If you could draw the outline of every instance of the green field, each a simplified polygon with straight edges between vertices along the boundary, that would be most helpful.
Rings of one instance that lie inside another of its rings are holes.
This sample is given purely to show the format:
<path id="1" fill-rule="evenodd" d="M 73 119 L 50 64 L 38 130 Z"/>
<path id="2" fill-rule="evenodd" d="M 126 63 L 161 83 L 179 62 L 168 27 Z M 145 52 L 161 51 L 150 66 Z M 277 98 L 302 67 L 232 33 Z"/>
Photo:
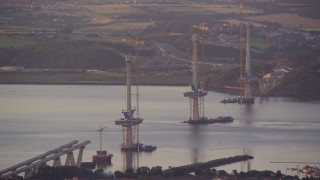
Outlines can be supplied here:
<path id="1" fill-rule="evenodd" d="M 252 37 L 250 41 L 251 43 L 251 49 L 254 51 L 260 53 L 258 52 L 263 52 L 267 49 L 268 49 L 270 45 L 269 44 L 269 43 L 265 41 L 266 40 L 260 37 L 253 37 L 253 39 Z"/>
<path id="2" fill-rule="evenodd" d="M 266 40 L 260 37 L 251 37 L 250 41 L 251 45 L 251 50 L 257 53 L 261 53 L 268 49 L 270 45 Z M 238 49 L 239 49 L 240 46 L 238 42 L 234 47 Z M 243 48 L 246 49 L 246 42 L 243 42 Z"/>
<path id="3" fill-rule="evenodd" d="M 130 5 L 115 5 L 111 4 L 113 5 L 84 5 L 83 7 L 87 9 L 92 12 L 99 14 L 109 15 L 120 14 L 129 14 L 136 13 L 140 13 L 144 12 Z"/>
<path id="4" fill-rule="evenodd" d="M 31 39 L 18 35 L 0 35 L 0 48 L 5 47 L 17 47 L 26 45 L 35 43 L 35 41 L 33 40 L 29 40 Z"/>

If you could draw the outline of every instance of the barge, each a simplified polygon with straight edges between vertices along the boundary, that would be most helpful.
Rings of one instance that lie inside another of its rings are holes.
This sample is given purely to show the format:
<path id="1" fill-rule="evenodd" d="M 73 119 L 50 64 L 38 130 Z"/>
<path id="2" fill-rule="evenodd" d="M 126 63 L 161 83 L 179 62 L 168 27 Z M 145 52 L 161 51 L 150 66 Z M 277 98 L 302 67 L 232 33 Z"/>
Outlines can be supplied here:
<path id="1" fill-rule="evenodd" d="M 230 116 L 225 116 L 227 117 L 220 116 L 220 117 L 212 119 L 213 118 L 209 118 L 203 117 L 198 120 L 191 120 L 185 121 L 182 123 L 197 124 L 207 124 L 222 123 L 226 123 L 233 122 L 234 119 Z"/>

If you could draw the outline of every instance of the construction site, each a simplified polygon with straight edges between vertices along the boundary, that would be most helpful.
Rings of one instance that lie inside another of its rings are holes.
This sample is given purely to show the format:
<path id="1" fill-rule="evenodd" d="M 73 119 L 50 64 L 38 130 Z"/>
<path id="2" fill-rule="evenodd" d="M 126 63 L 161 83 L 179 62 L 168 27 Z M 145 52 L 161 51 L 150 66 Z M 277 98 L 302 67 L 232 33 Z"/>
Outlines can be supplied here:
<path id="1" fill-rule="evenodd" d="M 306 103 L 288 99 L 272 99 L 265 98 L 277 93 L 287 95 L 291 88 L 311 98 L 316 93 L 319 71 L 319 34 L 305 30 L 314 27 L 303 23 L 291 25 L 292 30 L 273 22 L 258 21 L 264 12 L 274 12 L 262 6 L 278 7 L 275 1 L 220 1 L 216 4 L 192 2 L 137 2 L 113 3 L 101 1 L 56 3 L 43 4 L 36 6 L 18 1 L 14 2 L 4 1 L 0 8 L 6 10 L 0 16 L 0 56 L 7 61 L 0 61 L 0 84 L 7 96 L 3 100 L 2 132 L 4 136 L 2 154 L 10 154 L 6 145 L 12 147 L 11 139 L 20 139 L 17 150 L 29 152 L 11 159 L 17 163 L 0 171 L 0 179 L 16 178 L 20 176 L 29 179 L 39 172 L 38 168 L 73 167 L 94 170 L 122 170 L 132 170 L 132 174 L 140 172 L 139 167 L 151 174 L 151 170 L 144 167 L 158 163 L 163 167 L 172 162 L 164 172 L 168 177 L 185 173 L 205 174 L 202 170 L 210 168 L 253 159 L 253 154 L 257 155 L 256 166 L 275 164 L 272 159 L 281 158 L 294 158 L 287 154 L 297 154 L 307 160 L 303 161 L 284 161 L 285 165 L 290 164 L 300 164 L 295 168 L 284 168 L 308 176 L 319 176 L 318 162 L 310 161 L 318 147 L 318 129 L 317 118 L 311 110 L 316 102 Z M 59 142 L 74 136 L 85 140 L 74 140 L 61 146 L 53 145 L 49 147 L 51 139 Z M 20 96 L 29 101 L 25 104 L 12 105 L 15 109 L 5 109 L 20 100 Z M 291 76 L 300 66 L 305 68 L 299 73 L 307 75 Z M 89 154 L 84 156 L 90 142 L 94 142 Z M 41 140 L 44 147 L 37 149 L 37 138 Z M 292 84 L 288 75 L 300 81 Z M 60 91 L 60 85 L 74 85 Z M 242 151 L 244 145 L 250 147 L 249 153 Z M 21 88 L 10 84 L 29 84 Z M 54 85 L 49 87 L 32 87 L 44 84 Z M 279 106 L 266 106 L 275 102 L 280 102 Z M 295 107 L 306 108 L 303 114 Z M 117 85 L 112 87 L 102 87 L 94 85 Z M 53 104 L 44 105 L 49 98 Z M 52 149 L 43 153 L 39 153 L 42 149 Z M 84 87 L 76 85 L 93 85 L 93 87 Z M 242 154 L 230 158 L 229 154 Z M 310 5 L 293 5 L 297 8 Z M 74 103 L 64 103 L 65 98 Z M 143 85 L 161 86 L 148 88 Z M 288 147 L 283 145 L 283 141 L 288 142 Z M 19 118 L 25 119 L 19 125 Z M 28 139 L 18 138 L 27 135 Z M 247 172 L 251 171 L 249 162 Z M 290 5 L 286 12 L 293 9 Z M 17 119 L 10 117 L 17 114 Z M 213 156 L 216 160 L 208 161 Z M 273 149 L 274 144 L 279 153 Z M 288 6 L 282 3 L 281 8 Z M 84 157 L 91 159 L 85 162 Z M 25 161 L 20 157 L 28 157 Z M 307 117 L 300 117 L 301 113 Z M 75 151 L 79 152 L 75 158 Z"/>

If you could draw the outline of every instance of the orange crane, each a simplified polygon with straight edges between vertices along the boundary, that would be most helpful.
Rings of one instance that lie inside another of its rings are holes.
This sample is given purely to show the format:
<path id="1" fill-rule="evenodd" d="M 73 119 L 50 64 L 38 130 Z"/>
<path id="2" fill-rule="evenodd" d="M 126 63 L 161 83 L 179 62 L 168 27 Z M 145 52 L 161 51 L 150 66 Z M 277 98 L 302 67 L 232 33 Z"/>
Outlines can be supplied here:
<path id="1" fill-rule="evenodd" d="M 243 56 L 243 0 L 241 0 L 240 5 L 240 48 L 239 46 L 240 50 L 240 80 L 244 79 L 243 78 L 243 64 L 242 60 Z M 243 83 L 241 83 L 240 86 L 240 96 L 244 95 L 243 94 L 243 92 L 244 86 L 243 88 Z"/>
<path id="2" fill-rule="evenodd" d="M 209 27 L 204 24 L 206 23 L 201 23 L 200 25 L 196 25 L 192 26 L 193 28 L 198 29 L 202 31 L 208 31 L 209 28 L 207 28 Z"/>

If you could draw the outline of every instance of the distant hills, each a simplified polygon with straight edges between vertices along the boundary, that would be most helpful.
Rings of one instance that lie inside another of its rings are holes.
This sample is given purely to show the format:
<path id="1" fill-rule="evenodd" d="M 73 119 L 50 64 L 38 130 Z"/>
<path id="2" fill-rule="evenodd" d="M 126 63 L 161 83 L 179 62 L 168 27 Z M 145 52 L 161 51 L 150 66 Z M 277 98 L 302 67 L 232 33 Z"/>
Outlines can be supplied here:
<path id="1" fill-rule="evenodd" d="M 124 66 L 124 60 L 120 53 L 121 51 L 126 52 L 133 52 L 133 48 L 124 44 L 106 43 L 95 43 L 88 41 L 49 41 L 28 45 L 21 47 L 12 47 L 2 48 L 0 55 L 0 66 L 23 66 L 26 68 L 37 68 L 60 69 L 95 69 L 104 70 L 108 68 L 118 68 Z"/>

